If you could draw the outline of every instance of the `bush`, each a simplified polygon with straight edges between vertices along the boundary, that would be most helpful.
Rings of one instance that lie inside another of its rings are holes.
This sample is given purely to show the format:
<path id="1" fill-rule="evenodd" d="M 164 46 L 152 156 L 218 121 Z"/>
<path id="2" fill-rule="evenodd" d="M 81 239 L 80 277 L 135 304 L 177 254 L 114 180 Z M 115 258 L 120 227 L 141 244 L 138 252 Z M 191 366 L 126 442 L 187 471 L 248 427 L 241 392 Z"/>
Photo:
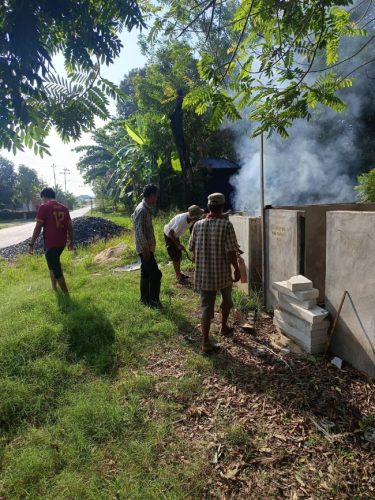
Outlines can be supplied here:
<path id="1" fill-rule="evenodd" d="M 16 219 L 17 220 L 30 219 L 34 219 L 36 215 L 36 211 L 27 212 L 29 211 L 15 211 L 8 209 L 3 209 L 1 210 L 0 211 L 0 220 L 3 221 L 12 220 Z"/>
<path id="2" fill-rule="evenodd" d="M 375 202 L 375 168 L 366 173 L 361 174 L 357 178 L 358 184 L 354 188 L 357 194 L 358 199 L 363 202 Z"/>

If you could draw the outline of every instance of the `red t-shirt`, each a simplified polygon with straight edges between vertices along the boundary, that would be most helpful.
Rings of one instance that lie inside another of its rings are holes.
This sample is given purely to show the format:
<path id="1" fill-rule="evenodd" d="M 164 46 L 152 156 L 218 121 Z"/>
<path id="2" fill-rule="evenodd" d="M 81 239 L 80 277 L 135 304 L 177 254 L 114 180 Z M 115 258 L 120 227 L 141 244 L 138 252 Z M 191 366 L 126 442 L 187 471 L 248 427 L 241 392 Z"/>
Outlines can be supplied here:
<path id="1" fill-rule="evenodd" d="M 44 244 L 45 248 L 52 248 L 65 247 L 67 240 L 67 234 L 68 222 L 71 220 L 69 210 L 63 205 L 54 200 L 50 200 L 39 207 L 37 212 L 36 219 L 38 221 L 43 222 L 44 240 Z"/>

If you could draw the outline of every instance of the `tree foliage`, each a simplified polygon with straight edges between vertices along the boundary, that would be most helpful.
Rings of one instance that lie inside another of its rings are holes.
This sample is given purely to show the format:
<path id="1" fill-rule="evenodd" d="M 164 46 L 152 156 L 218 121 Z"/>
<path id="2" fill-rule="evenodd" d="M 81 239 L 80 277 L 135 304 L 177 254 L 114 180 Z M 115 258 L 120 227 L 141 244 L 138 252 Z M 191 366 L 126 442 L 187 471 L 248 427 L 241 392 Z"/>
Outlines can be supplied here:
<path id="1" fill-rule="evenodd" d="M 197 3 L 191 0 L 165 0 L 162 14 L 156 21 L 149 39 L 155 41 L 166 36 L 187 39 L 200 52 L 199 74 L 204 83 L 192 89 L 185 99 L 185 107 L 194 109 L 200 115 L 212 109 L 211 120 L 213 126 L 218 126 L 226 117 L 236 121 L 240 110 L 247 110 L 249 118 L 259 124 L 253 135 L 265 132 L 276 132 L 287 137 L 287 129 L 296 118 L 310 119 L 312 110 L 320 103 L 341 112 L 346 106 L 339 92 L 352 85 L 355 72 L 374 61 L 370 46 L 375 37 L 372 33 L 373 19 L 369 13 L 370 1 L 357 2 L 353 8 L 351 0 L 241 0 L 230 2 L 231 16 L 223 17 L 226 3 L 213 0 L 207 0 Z M 209 41 L 219 36 L 230 42 L 224 62 L 216 58 L 212 50 L 206 50 L 205 45 L 210 47 Z M 343 57 L 340 48 L 343 41 L 349 37 L 355 37 L 361 41 L 361 45 L 348 56 Z M 358 55 L 366 50 L 368 57 L 364 62 L 356 63 Z M 354 63 L 348 67 L 348 61 Z"/>
<path id="2" fill-rule="evenodd" d="M 13 162 L 1 156 L 0 157 L 0 208 L 6 208 L 11 207 L 13 203 L 13 199 L 16 186 L 17 178 Z"/>
<path id="3" fill-rule="evenodd" d="M 41 186 L 41 182 L 39 178 L 35 169 L 30 168 L 25 165 L 21 165 L 18 167 L 17 180 L 15 190 L 15 199 L 19 202 L 24 202 L 30 211 L 30 204 L 33 199 L 39 198 L 39 194 Z"/>
<path id="4" fill-rule="evenodd" d="M 185 204 L 184 194 L 186 185 L 184 173 L 181 169 L 171 128 L 171 116 L 176 106 L 176 100 L 179 92 L 185 94 L 197 85 L 202 83 L 197 67 L 197 61 L 189 44 L 185 42 L 174 41 L 162 43 L 152 47 L 144 40 L 144 50 L 148 55 L 148 62 L 143 70 L 133 70 L 125 76 L 120 85 L 121 90 L 128 95 L 124 105 L 118 105 L 119 119 L 113 121 L 93 134 L 94 145 L 78 147 L 77 151 L 83 153 L 78 166 L 86 181 L 91 182 L 100 176 L 106 179 L 107 193 L 118 199 L 131 201 L 138 198 L 144 184 L 152 180 L 163 187 L 160 202 L 162 206 Z M 215 131 L 210 124 L 210 114 L 198 116 L 193 110 L 187 110 L 184 114 L 184 132 L 186 141 L 189 146 L 189 157 L 192 165 L 196 165 L 199 159 L 212 155 L 234 158 L 232 134 L 225 130 Z"/>
<path id="5" fill-rule="evenodd" d="M 15 151 L 25 145 L 41 155 L 49 150 L 44 141 L 51 127 L 55 126 L 63 141 L 78 139 L 82 132 L 93 128 L 95 116 L 104 119 L 108 117 L 107 105 L 109 98 L 118 96 L 118 90 L 112 83 L 100 75 L 100 64 L 111 64 L 118 55 L 122 46 L 118 33 L 125 27 L 129 29 L 144 26 L 140 10 L 135 0 L 9 0 L 2 3 L 0 15 L 0 146 Z M 53 66 L 53 55 L 63 53 L 67 78 L 57 75 Z"/>
<path id="6" fill-rule="evenodd" d="M 356 187 L 355 185 L 355 190 L 357 194 L 359 200 L 363 202 L 375 202 L 375 167 L 368 172 L 362 174 L 357 177 L 358 183 Z"/>

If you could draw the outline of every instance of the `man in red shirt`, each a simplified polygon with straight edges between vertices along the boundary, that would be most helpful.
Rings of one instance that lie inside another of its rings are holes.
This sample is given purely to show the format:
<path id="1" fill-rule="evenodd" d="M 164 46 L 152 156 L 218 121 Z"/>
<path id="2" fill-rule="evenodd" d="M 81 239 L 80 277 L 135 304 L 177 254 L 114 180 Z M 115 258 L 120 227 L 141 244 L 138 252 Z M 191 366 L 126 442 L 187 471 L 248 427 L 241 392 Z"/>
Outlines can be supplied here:
<path id="1" fill-rule="evenodd" d="M 60 257 L 67 243 L 68 243 L 68 250 L 73 250 L 73 229 L 69 211 L 66 207 L 55 200 L 55 191 L 51 188 L 44 188 L 41 192 L 41 196 L 43 203 L 38 209 L 36 217 L 36 225 L 29 245 L 31 255 L 33 252 L 35 242 L 43 227 L 44 246 L 46 259 L 50 274 L 52 289 L 56 291 L 58 283 L 63 292 L 68 294 L 67 286 L 63 274 L 60 261 Z"/>

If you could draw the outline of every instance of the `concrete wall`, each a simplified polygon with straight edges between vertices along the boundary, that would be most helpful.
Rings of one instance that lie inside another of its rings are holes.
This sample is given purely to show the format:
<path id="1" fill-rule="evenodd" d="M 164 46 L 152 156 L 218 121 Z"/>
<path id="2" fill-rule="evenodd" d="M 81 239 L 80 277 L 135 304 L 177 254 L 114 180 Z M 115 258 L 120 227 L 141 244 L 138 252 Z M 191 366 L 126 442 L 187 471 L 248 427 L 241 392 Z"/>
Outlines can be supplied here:
<path id="1" fill-rule="evenodd" d="M 336 328 L 331 348 L 334 353 L 346 360 L 355 367 L 375 378 L 375 212 L 328 212 L 327 217 L 326 306 L 334 318 L 343 294 L 346 289 L 350 293 L 346 298 Z"/>
<path id="2" fill-rule="evenodd" d="M 313 281 L 315 287 L 319 290 L 320 294 L 318 299 L 319 303 L 324 301 L 325 291 L 326 257 L 326 214 L 331 211 L 375 211 L 375 203 L 351 203 L 347 204 L 336 204 L 312 205 L 285 207 L 280 208 L 280 210 L 290 209 L 295 210 L 300 210 L 304 212 L 305 220 L 304 255 L 304 275 Z"/>
<path id="3" fill-rule="evenodd" d="M 272 308 L 277 302 L 277 294 L 272 288 L 272 283 L 276 281 L 284 281 L 294 275 L 303 274 L 303 263 L 301 259 L 303 255 L 303 238 L 304 212 L 296 210 L 279 210 L 267 209 L 265 212 L 265 232 L 266 254 L 265 270 L 267 287 L 266 294 L 266 308 Z"/>
<path id="4" fill-rule="evenodd" d="M 248 284 L 239 284 L 240 288 L 248 294 L 250 287 L 254 287 L 261 286 L 262 282 L 262 261 L 261 238 L 261 218 L 235 215 L 229 217 L 235 229 L 237 239 L 241 249 L 244 253 L 242 256 L 245 262 L 248 279 Z"/>

